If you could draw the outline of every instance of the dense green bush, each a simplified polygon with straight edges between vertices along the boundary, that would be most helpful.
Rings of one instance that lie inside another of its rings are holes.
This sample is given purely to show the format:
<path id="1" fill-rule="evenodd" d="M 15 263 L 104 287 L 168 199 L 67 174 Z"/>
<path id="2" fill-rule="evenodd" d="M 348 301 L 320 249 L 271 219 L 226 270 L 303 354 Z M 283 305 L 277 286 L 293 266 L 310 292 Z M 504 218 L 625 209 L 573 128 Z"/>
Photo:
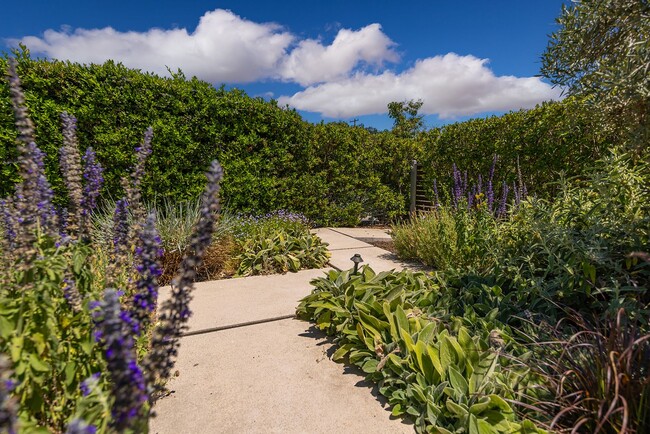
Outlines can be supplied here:
<path id="1" fill-rule="evenodd" d="M 530 193 L 548 199 L 556 193 L 555 182 L 560 172 L 570 177 L 580 175 L 596 160 L 603 156 L 611 143 L 617 143 L 617 132 L 603 128 L 599 113 L 589 109 L 581 100 L 568 98 L 560 102 L 548 102 L 530 110 L 523 110 L 482 119 L 475 119 L 447 125 L 424 133 L 419 138 L 423 143 L 423 152 L 418 160 L 425 170 L 424 184 L 433 198 L 433 179 L 445 186 L 451 185 L 453 181 L 450 176 L 453 163 L 472 174 L 488 173 L 494 154 L 499 157 L 497 177 L 511 184 L 517 179 L 517 166 L 522 167 L 523 181 L 530 189 Z"/>
<path id="2" fill-rule="evenodd" d="M 152 125 L 154 132 L 153 153 L 147 164 L 142 184 L 143 196 L 146 201 L 159 203 L 166 198 L 182 201 L 195 199 L 201 191 L 202 177 L 209 162 L 218 157 L 227 175 L 222 191 L 229 208 L 241 213 L 257 215 L 279 209 L 301 212 L 320 224 L 356 224 L 365 213 L 379 213 L 391 216 L 401 212 L 406 202 L 379 178 L 372 157 L 375 147 L 371 134 L 363 128 L 352 128 L 344 124 L 312 125 L 303 121 L 295 111 L 281 108 L 275 102 L 249 97 L 239 90 L 217 89 L 195 78 L 188 80 L 179 72 L 168 78 L 142 73 L 111 62 L 88 66 L 56 61 L 31 60 L 25 54 L 18 59 L 28 104 L 33 113 L 37 139 L 46 153 L 46 171 L 60 203 L 65 202 L 63 182 L 58 166 L 57 149 L 61 139 L 59 113 L 66 111 L 76 116 L 81 149 L 92 145 L 105 169 L 105 192 L 116 199 L 122 195 L 121 180 L 135 161 L 131 151 L 145 127 Z M 6 83 L 0 83 L 0 157 L 4 163 L 0 176 L 0 194 L 8 195 L 17 179 L 15 161 L 15 134 Z M 0 70 L 6 70 L 6 59 L 0 59 Z"/>

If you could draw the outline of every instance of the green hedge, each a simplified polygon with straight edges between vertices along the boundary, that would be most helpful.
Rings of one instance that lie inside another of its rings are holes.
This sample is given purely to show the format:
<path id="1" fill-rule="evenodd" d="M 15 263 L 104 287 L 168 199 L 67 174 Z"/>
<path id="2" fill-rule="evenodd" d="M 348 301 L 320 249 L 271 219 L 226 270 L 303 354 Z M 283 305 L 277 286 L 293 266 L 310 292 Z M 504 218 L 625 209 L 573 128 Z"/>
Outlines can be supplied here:
<path id="1" fill-rule="evenodd" d="M 28 53 L 20 53 L 18 69 L 36 128 L 38 145 L 47 153 L 46 170 L 60 202 L 66 197 L 58 165 L 58 148 L 62 142 L 59 115 L 64 110 L 78 118 L 78 133 L 81 150 L 92 145 L 106 170 L 105 194 L 115 199 L 123 194 L 120 182 L 133 164 L 133 148 L 140 143 L 145 128 L 150 125 L 154 128 L 153 154 L 148 161 L 142 189 L 145 200 L 158 203 L 167 198 L 186 200 L 196 198 L 202 189 L 203 175 L 209 162 L 216 158 L 222 163 L 226 174 L 222 189 L 224 201 L 233 212 L 261 214 L 280 209 L 302 213 L 317 223 L 325 225 L 352 225 L 368 214 L 389 219 L 404 215 L 408 208 L 410 159 L 415 158 L 427 167 L 426 184 L 432 186 L 434 177 L 441 180 L 449 174 L 452 162 L 471 172 L 486 172 L 495 152 L 502 157 L 501 170 L 507 169 L 506 178 L 514 176 L 515 161 L 519 155 L 529 190 L 545 195 L 549 192 L 542 184 L 555 179 L 557 171 L 564 170 L 570 175 L 581 173 L 584 165 L 600 155 L 608 139 L 590 113 L 576 100 L 545 104 L 533 110 L 510 113 L 504 116 L 473 120 L 430 130 L 412 138 L 401 137 L 391 131 L 375 132 L 343 123 L 313 124 L 304 121 L 295 110 L 279 107 L 276 102 L 250 97 L 241 91 L 218 88 L 195 78 L 188 79 L 179 71 L 168 79 L 130 69 L 110 61 L 102 65 L 82 65 L 59 61 L 31 60 Z M 15 133 L 6 80 L 0 86 L 0 196 L 11 194 L 16 178 L 15 155 Z M 6 70 L 6 58 L 0 58 L 0 70 Z"/>

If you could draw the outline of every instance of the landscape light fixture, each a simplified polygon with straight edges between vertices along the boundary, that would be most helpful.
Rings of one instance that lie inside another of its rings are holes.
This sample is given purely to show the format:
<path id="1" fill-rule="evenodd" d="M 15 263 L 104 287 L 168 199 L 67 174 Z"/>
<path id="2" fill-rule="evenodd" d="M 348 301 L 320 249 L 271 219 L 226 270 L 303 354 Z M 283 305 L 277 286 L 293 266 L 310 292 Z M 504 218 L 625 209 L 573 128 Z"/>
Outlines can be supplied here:
<path id="1" fill-rule="evenodd" d="M 358 270 L 359 263 L 363 262 L 363 260 L 360 254 L 356 253 L 358 254 L 354 254 L 350 259 L 354 264 L 353 274 L 357 274 Z"/>

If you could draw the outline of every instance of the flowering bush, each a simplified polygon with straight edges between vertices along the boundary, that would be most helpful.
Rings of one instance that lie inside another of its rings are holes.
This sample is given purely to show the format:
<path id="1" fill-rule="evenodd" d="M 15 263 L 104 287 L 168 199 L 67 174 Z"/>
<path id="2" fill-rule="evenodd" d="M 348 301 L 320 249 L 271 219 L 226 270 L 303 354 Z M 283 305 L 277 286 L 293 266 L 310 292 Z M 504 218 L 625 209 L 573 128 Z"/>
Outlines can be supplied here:
<path id="1" fill-rule="evenodd" d="M 158 290 L 160 243 L 153 216 L 147 217 L 140 199 L 139 184 L 146 158 L 151 151 L 152 129 L 147 130 L 142 145 L 136 149 L 138 160 L 129 182 L 125 182 L 126 197 L 118 201 L 114 218 L 112 247 L 108 258 L 98 256 L 90 236 L 91 219 L 102 183 L 102 168 L 91 148 L 81 159 L 76 138 L 74 117 L 63 113 L 63 139 L 59 162 L 69 199 L 68 209 L 56 209 L 52 202 L 53 194 L 43 169 L 43 154 L 35 143 L 33 124 L 28 116 L 14 61 L 9 69 L 10 86 L 18 133 L 18 162 L 21 181 L 16 187 L 14 196 L 4 200 L 2 206 L 2 251 L 0 277 L 0 431 L 89 433 L 110 431 L 143 432 L 151 415 L 151 405 L 165 380 L 169 378 L 190 311 L 188 307 L 195 270 L 212 238 L 222 171 L 216 160 L 211 166 L 197 224 L 190 242 L 190 251 L 183 260 L 173 284 L 173 296 L 159 308 L 157 323 L 152 325 Z"/>

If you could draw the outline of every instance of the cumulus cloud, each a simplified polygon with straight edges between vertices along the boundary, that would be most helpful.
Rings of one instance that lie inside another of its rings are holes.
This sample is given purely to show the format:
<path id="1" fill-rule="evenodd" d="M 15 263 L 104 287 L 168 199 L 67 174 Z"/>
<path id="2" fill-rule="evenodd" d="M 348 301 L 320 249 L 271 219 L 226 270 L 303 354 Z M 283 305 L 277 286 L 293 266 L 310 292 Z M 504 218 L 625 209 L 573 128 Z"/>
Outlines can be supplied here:
<path id="1" fill-rule="evenodd" d="M 194 75 L 209 82 L 245 83 L 274 75 L 287 54 L 287 50 L 294 40 L 294 36 L 276 24 L 268 23 L 261 24 L 243 19 L 227 10 L 216 10 L 203 14 L 194 32 L 189 32 L 185 29 L 151 29 L 145 32 L 120 32 L 111 28 L 66 30 L 59 31 L 47 30 L 42 37 L 29 36 L 20 40 L 32 51 L 45 54 L 49 57 L 87 63 L 101 63 L 110 59 L 122 62 L 127 66 L 166 75 L 168 66 L 173 70 L 180 68 L 188 75 Z"/>
<path id="2" fill-rule="evenodd" d="M 495 76 L 488 66 L 488 60 L 451 53 L 419 60 L 409 69 L 397 72 L 386 69 L 386 64 L 400 61 L 395 43 L 383 32 L 379 24 L 371 24 L 357 30 L 340 28 L 333 41 L 327 45 L 318 39 L 300 39 L 276 23 L 257 23 L 242 18 L 227 10 L 218 9 L 204 13 L 194 31 L 179 29 L 153 29 L 143 32 L 121 32 L 112 28 L 47 30 L 41 37 L 27 36 L 13 43 L 22 42 L 32 51 L 54 58 L 85 63 L 102 63 L 110 58 L 131 67 L 167 76 L 167 68 L 183 70 L 186 74 L 214 83 L 245 83 L 260 80 L 274 80 L 297 83 L 306 88 L 294 94 L 280 97 L 279 103 L 335 118 L 384 113 L 389 102 L 416 99 L 425 101 L 420 113 L 438 115 L 445 118 L 532 107 L 541 101 L 560 98 L 560 91 L 533 77 Z"/>
<path id="3" fill-rule="evenodd" d="M 340 29 L 331 45 L 323 45 L 319 40 L 309 39 L 297 41 L 295 36 L 273 23 L 257 23 L 243 19 L 229 11 L 218 9 L 204 14 L 193 32 L 183 29 L 151 29 L 145 32 L 121 32 L 109 27 L 101 29 L 71 29 L 65 26 L 61 31 L 47 30 L 42 37 L 28 36 L 19 40 L 33 51 L 53 58 L 70 60 L 82 63 L 102 63 L 110 59 L 122 62 L 127 66 L 165 75 L 169 66 L 172 70 L 179 68 L 186 73 L 214 83 L 243 83 L 269 78 L 296 82 L 304 86 L 316 83 L 342 78 L 361 65 L 380 66 L 386 61 L 398 61 L 398 56 L 393 49 L 394 43 L 382 32 L 380 24 L 372 24 L 358 30 Z"/>
<path id="4" fill-rule="evenodd" d="M 452 53 L 417 61 L 413 67 L 400 73 L 388 71 L 378 74 L 357 73 L 345 79 L 309 87 L 293 95 L 279 98 L 279 102 L 301 110 L 318 112 L 325 116 L 335 118 L 384 113 L 389 102 L 422 99 L 424 103 L 421 109 L 422 114 L 436 114 L 444 119 L 486 112 L 530 108 L 543 101 L 559 98 L 561 91 L 534 77 L 495 76 L 487 66 L 488 61 L 470 55 L 464 56 Z"/>
<path id="5" fill-rule="evenodd" d="M 280 76 L 284 79 L 294 81 L 304 86 L 320 82 L 332 81 L 344 77 L 360 64 L 381 66 L 386 61 L 395 62 L 400 58 L 393 48 L 395 44 L 382 32 L 380 24 L 371 24 L 357 31 L 346 29 L 340 29 L 333 42 L 327 46 L 322 45 L 319 41 L 311 39 L 300 41 L 284 62 L 280 71 Z"/>

